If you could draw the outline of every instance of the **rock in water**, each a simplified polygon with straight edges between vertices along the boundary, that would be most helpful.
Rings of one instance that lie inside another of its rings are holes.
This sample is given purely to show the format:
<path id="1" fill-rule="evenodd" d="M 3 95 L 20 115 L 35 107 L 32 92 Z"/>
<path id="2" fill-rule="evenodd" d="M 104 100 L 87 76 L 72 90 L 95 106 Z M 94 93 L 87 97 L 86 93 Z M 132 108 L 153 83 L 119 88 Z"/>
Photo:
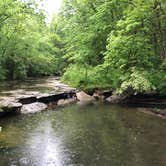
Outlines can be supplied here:
<path id="1" fill-rule="evenodd" d="M 121 102 L 123 98 L 115 94 L 111 96 L 107 98 L 106 97 L 106 101 L 113 104 L 116 104 Z"/>
<path id="2" fill-rule="evenodd" d="M 81 102 L 89 102 L 93 101 L 93 97 L 89 95 L 82 91 L 77 93 L 76 94 L 77 99 Z"/>
<path id="3" fill-rule="evenodd" d="M 21 108 L 21 113 L 24 114 L 33 113 L 40 112 L 47 109 L 47 105 L 43 103 L 39 102 L 35 102 L 35 103 L 22 105 L 24 106 Z"/>
<path id="4" fill-rule="evenodd" d="M 12 113 L 16 112 L 15 113 L 20 111 L 20 110 L 22 106 L 22 104 L 20 103 L 8 101 L 1 101 L 1 105 L 0 112 L 14 112 Z"/>
<path id="5" fill-rule="evenodd" d="M 68 104 L 76 102 L 76 99 L 74 98 L 71 98 L 67 99 L 62 99 L 58 101 L 57 105 L 60 106 L 68 105 Z"/>

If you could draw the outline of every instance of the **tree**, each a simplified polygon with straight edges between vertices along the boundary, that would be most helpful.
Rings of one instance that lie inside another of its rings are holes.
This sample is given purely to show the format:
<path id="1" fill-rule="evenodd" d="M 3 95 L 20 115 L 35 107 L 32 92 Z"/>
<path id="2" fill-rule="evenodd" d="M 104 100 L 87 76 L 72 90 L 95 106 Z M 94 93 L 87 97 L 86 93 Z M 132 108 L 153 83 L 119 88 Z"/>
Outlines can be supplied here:
<path id="1" fill-rule="evenodd" d="M 0 63 L 1 67 L 0 78 L 3 79 L 7 78 L 10 79 L 23 79 L 29 76 L 33 76 L 46 75 L 55 74 L 56 70 L 57 61 L 55 48 L 51 39 L 50 35 L 51 33 L 49 28 L 45 22 L 45 17 L 42 10 L 38 10 L 36 3 L 32 1 L 16 1 L 10 0 L 4 1 L 4 0 L 0 2 L 0 35 Z"/>
<path id="2" fill-rule="evenodd" d="M 94 0 L 96 1 L 88 0 L 81 1 L 79 0 L 66 0 L 60 13 L 57 28 L 59 34 L 65 44 L 63 49 L 65 54 L 64 57 L 68 63 L 66 65 L 66 71 L 64 75 L 64 80 L 77 86 L 85 87 L 106 87 L 110 86 L 119 93 L 123 93 L 130 89 L 134 93 L 155 90 L 163 91 L 163 77 L 166 73 L 164 66 L 165 62 L 165 52 L 166 44 L 165 40 L 166 32 L 165 30 L 166 18 L 165 10 L 166 6 L 164 0 L 145 0 L 147 1 L 139 0 L 110 0 L 104 1 Z M 159 86 L 161 82 L 162 86 Z"/>

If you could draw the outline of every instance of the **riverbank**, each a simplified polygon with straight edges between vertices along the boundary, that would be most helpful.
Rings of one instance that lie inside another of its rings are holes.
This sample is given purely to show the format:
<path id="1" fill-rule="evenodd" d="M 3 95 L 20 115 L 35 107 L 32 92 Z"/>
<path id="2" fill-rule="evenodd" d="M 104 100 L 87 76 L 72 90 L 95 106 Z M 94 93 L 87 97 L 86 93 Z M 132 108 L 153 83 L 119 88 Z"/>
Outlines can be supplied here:
<path id="1" fill-rule="evenodd" d="M 113 91 L 109 90 L 92 90 L 86 92 L 91 96 L 96 100 L 97 100 L 105 102 L 112 104 L 116 104 L 125 106 L 141 108 L 145 108 L 144 111 L 140 111 L 142 112 L 158 116 L 163 118 L 166 119 L 166 95 L 162 95 L 158 93 L 142 93 L 127 95 L 120 96 L 116 95 Z M 145 109 L 148 108 L 150 109 Z"/>
<path id="2" fill-rule="evenodd" d="M 146 113 L 155 115 L 166 119 L 166 96 L 155 93 L 147 94 L 140 94 L 124 96 L 118 96 L 111 91 L 113 90 L 97 90 L 99 89 L 84 91 L 78 90 L 67 85 L 61 82 L 58 77 L 46 77 L 48 78 L 32 79 L 27 79 L 26 82 L 17 82 L 19 81 L 8 82 L 0 85 L 0 115 L 15 113 L 24 113 L 22 114 L 33 113 L 43 111 L 49 109 L 54 109 L 58 106 L 63 106 L 70 103 L 76 102 L 78 101 L 82 103 L 99 102 L 104 102 L 112 104 L 119 104 L 127 106 L 145 108 L 147 107 L 151 109 L 141 111 Z"/>
<path id="3" fill-rule="evenodd" d="M 1 108 L 0 114 L 3 115 L 7 113 L 24 113 L 22 114 L 39 112 L 47 109 L 56 107 L 57 105 L 61 105 L 66 104 L 70 102 L 74 102 L 76 100 L 75 96 L 76 92 L 76 89 L 69 86 L 60 82 L 58 77 L 47 77 L 49 78 L 33 79 L 29 79 L 25 81 L 27 82 L 18 82 L 16 81 L 10 82 L 6 85 L 5 83 L 3 87 L 1 84 L 0 91 L 0 110 Z"/>

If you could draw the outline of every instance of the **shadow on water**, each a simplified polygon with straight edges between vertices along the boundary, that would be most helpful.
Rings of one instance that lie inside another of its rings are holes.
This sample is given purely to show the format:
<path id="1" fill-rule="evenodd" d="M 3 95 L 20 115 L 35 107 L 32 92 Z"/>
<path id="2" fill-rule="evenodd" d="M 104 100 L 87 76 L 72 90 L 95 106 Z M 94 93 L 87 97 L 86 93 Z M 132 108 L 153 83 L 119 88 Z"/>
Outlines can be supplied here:
<path id="1" fill-rule="evenodd" d="M 2 126 L 2 131 L 0 134 L 0 166 L 15 165 L 58 166 L 136 166 L 166 166 L 166 160 L 165 156 L 166 152 L 166 143 L 164 138 L 166 138 L 166 121 L 134 110 L 138 108 L 131 108 L 98 104 L 93 105 L 73 105 L 63 108 L 59 108 L 59 111 L 52 111 L 44 112 L 33 115 L 7 117 L 3 119 L 0 119 L 0 126 Z"/>

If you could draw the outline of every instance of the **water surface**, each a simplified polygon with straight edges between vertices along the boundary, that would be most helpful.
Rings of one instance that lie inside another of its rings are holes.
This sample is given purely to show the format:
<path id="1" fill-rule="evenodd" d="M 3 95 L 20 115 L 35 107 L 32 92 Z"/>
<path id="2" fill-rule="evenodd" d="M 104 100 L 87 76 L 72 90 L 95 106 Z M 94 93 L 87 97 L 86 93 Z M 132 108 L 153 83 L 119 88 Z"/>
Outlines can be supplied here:
<path id="1" fill-rule="evenodd" d="M 55 110 L 29 115 L 21 115 L 3 118 L 0 119 L 0 126 L 2 126 L 2 131 L 0 134 L 0 166 L 70 166 L 166 166 L 166 121 L 157 117 L 136 111 L 139 108 L 131 108 L 102 104 L 80 105 L 76 104 Z"/>

